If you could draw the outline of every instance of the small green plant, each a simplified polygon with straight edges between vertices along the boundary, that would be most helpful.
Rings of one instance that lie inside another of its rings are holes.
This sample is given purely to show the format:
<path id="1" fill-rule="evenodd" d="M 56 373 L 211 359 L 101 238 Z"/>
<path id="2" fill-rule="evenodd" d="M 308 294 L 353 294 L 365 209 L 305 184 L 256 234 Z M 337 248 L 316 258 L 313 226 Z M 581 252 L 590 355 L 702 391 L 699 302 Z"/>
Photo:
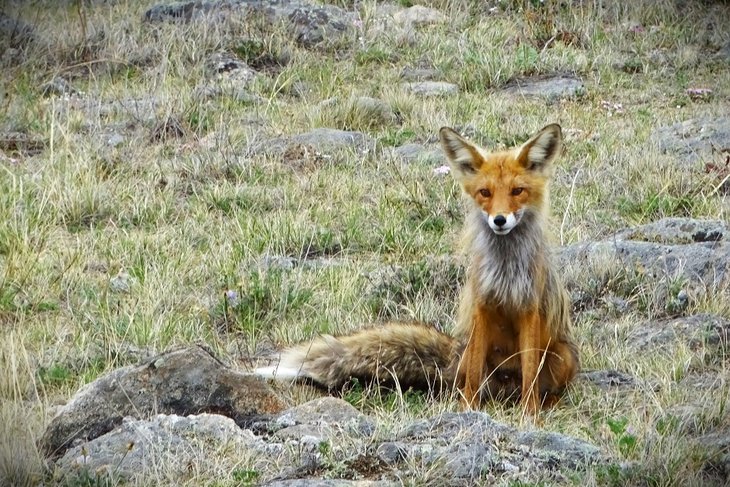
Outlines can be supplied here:
<path id="1" fill-rule="evenodd" d="M 531 45 L 524 43 L 517 48 L 515 59 L 515 63 L 518 71 L 524 74 L 530 74 L 534 73 L 539 57 L 538 51 Z"/>
<path id="2" fill-rule="evenodd" d="M 41 382 L 48 385 L 61 385 L 69 382 L 73 380 L 75 374 L 68 368 L 62 365 L 54 364 L 47 368 L 42 366 L 38 370 L 38 376 Z"/>
<path id="3" fill-rule="evenodd" d="M 629 421 L 628 418 L 622 417 L 624 418 L 617 419 L 607 418 L 606 423 L 616 439 L 618 448 L 622 455 L 626 458 L 630 457 L 633 453 L 637 445 L 637 436 L 633 434 L 632 428 L 628 425 Z"/>
<path id="4" fill-rule="evenodd" d="M 250 469 L 239 468 L 232 471 L 231 476 L 236 486 L 243 487 L 247 487 L 256 484 L 260 476 L 260 472 Z"/>

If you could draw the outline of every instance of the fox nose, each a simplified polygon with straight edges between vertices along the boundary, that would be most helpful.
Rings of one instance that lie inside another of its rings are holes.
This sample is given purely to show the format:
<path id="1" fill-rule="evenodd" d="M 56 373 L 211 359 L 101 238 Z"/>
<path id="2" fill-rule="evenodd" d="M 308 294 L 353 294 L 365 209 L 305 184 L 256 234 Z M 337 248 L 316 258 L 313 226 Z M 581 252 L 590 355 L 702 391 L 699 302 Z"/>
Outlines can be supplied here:
<path id="1" fill-rule="evenodd" d="M 502 215 L 501 214 L 494 217 L 494 224 L 499 227 L 502 227 L 507 222 L 506 218 Z"/>

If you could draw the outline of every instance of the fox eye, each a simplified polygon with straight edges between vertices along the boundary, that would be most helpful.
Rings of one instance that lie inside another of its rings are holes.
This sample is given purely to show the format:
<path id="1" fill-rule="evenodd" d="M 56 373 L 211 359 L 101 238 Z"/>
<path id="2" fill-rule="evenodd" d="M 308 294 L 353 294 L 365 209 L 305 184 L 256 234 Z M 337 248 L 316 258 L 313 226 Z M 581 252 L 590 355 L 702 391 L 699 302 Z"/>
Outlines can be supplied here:
<path id="1" fill-rule="evenodd" d="M 524 188 L 518 187 L 512 189 L 511 193 L 513 196 L 517 196 L 521 194 L 522 193 Z"/>
<path id="2" fill-rule="evenodd" d="M 491 197 L 491 194 L 490 190 L 485 188 L 486 189 L 480 189 L 479 192 L 482 197 L 487 198 Z"/>

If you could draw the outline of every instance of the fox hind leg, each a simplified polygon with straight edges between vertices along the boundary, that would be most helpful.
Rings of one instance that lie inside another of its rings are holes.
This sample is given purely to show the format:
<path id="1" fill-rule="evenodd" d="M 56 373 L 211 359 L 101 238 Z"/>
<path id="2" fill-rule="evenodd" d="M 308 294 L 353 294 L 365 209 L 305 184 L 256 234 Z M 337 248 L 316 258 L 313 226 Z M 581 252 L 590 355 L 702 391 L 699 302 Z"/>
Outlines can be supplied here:
<path id="1" fill-rule="evenodd" d="M 544 363 L 539 375 L 539 389 L 543 399 L 543 407 L 550 407 L 557 403 L 562 393 L 567 385 L 576 375 L 578 368 L 578 356 L 575 344 L 565 341 L 560 341 L 549 347 L 545 357 Z"/>

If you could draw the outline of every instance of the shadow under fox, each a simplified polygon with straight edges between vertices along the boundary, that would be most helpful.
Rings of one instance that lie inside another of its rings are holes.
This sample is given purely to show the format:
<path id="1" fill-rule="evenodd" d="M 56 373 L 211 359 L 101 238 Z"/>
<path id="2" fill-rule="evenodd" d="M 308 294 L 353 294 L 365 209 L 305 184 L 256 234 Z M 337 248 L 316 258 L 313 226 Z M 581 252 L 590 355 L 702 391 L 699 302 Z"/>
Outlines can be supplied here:
<path id="1" fill-rule="evenodd" d="M 553 404 L 578 370 L 578 351 L 570 336 L 570 302 L 551 259 L 545 232 L 552 164 L 562 148 L 561 126 L 554 124 L 547 126 L 519 147 L 490 153 L 472 144 L 447 127 L 440 130 L 440 140 L 454 177 L 460 183 L 469 202 L 469 210 L 465 219 L 464 250 L 469 260 L 466 281 L 461 291 L 458 315 L 453 337 L 426 325 L 415 323 L 393 323 L 338 337 L 325 335 L 283 351 L 278 366 L 258 369 L 256 373 L 281 379 L 308 379 L 329 389 L 338 389 L 354 378 L 363 383 L 377 382 L 382 385 L 397 385 L 404 390 L 410 387 L 439 392 L 457 387 L 465 407 L 473 407 L 485 399 L 520 399 L 524 408 L 533 414 L 541 405 Z"/>

